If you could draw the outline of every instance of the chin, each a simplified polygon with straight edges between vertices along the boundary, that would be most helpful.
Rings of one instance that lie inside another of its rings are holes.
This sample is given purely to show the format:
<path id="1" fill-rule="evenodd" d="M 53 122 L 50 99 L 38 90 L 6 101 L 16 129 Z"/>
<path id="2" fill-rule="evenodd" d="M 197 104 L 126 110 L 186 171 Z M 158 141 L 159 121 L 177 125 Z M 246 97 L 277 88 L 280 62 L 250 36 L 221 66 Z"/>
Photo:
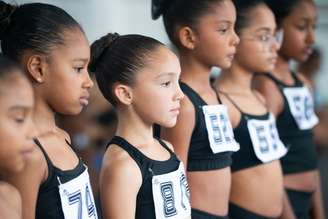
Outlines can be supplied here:
<path id="1" fill-rule="evenodd" d="M 57 111 L 61 114 L 66 115 L 77 115 L 81 113 L 83 109 L 83 107 L 75 107 L 77 108 L 66 109 L 62 111 Z"/>
<path id="2" fill-rule="evenodd" d="M 176 120 L 162 122 L 162 123 L 159 125 L 167 128 L 171 128 L 175 126 L 177 121 L 177 119 L 174 119 Z"/>
<path id="3" fill-rule="evenodd" d="M 269 67 L 262 70 L 262 72 L 268 73 L 266 72 L 272 72 L 274 70 L 275 66 L 276 65 L 270 65 Z"/>
<path id="4" fill-rule="evenodd" d="M 305 62 L 309 57 L 309 55 L 305 55 L 305 54 L 301 56 L 299 56 L 296 60 L 296 61 L 301 62 Z"/>
<path id="5" fill-rule="evenodd" d="M 23 170 L 25 166 L 25 162 L 21 159 L 18 161 L 17 161 L 13 167 L 15 168 L 9 171 L 13 172 L 19 172 Z"/>
<path id="6" fill-rule="evenodd" d="M 227 69 L 231 67 L 232 63 L 233 62 L 225 62 L 227 63 L 223 63 L 216 65 L 220 68 L 223 69 Z"/>

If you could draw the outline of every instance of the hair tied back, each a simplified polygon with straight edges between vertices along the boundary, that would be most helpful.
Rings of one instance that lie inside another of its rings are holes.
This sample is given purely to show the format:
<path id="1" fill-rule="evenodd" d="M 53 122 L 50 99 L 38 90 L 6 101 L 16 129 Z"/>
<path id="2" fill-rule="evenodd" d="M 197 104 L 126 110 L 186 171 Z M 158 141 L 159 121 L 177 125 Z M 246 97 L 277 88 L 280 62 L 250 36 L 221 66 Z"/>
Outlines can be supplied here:
<path id="1" fill-rule="evenodd" d="M 173 0 L 152 0 L 151 9 L 151 11 L 152 19 L 155 20 L 157 19 L 166 12 L 169 5 L 169 3 Z"/>
<path id="2" fill-rule="evenodd" d="M 10 24 L 12 14 L 13 14 L 18 7 L 19 6 L 13 6 L 15 5 L 8 4 L 2 1 L 0 1 L 0 35 L 0 39 L 2 39 L 5 32 L 6 31 Z"/>
<path id="3" fill-rule="evenodd" d="M 97 67 L 100 61 L 109 49 L 117 42 L 120 37 L 120 35 L 119 34 L 115 32 L 116 33 L 109 33 L 106 35 L 95 41 L 96 42 L 91 45 L 91 59 L 88 67 L 89 71 L 93 73 L 96 72 L 96 65 Z"/>

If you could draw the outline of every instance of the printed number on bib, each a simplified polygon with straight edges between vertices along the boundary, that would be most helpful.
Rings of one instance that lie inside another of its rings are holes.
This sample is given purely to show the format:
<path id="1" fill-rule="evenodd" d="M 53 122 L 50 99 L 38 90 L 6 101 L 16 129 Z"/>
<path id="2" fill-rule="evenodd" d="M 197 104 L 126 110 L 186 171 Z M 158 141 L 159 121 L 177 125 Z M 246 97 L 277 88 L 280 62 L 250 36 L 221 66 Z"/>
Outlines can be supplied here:
<path id="1" fill-rule="evenodd" d="M 222 105 L 206 105 L 202 107 L 205 118 L 206 126 L 208 134 L 209 142 L 213 153 L 217 153 L 229 151 L 234 151 L 234 152 L 239 150 L 239 144 L 235 140 L 231 124 L 228 115 L 226 106 Z"/>
<path id="2" fill-rule="evenodd" d="M 88 175 L 87 168 L 81 175 L 74 179 L 65 183 L 60 183 L 59 188 L 60 195 L 63 213 L 65 219 L 98 219 L 97 215 L 96 208 L 92 191 L 89 180 L 89 175 Z"/>
<path id="3" fill-rule="evenodd" d="M 255 153 L 258 159 L 265 163 L 268 162 L 279 159 L 287 153 L 287 149 L 286 148 L 280 139 L 278 133 L 276 126 L 275 120 L 273 114 L 270 113 L 268 120 L 264 120 L 250 119 L 247 122 L 249 132 Z"/>
<path id="4" fill-rule="evenodd" d="M 153 176 L 152 181 L 153 198 L 154 202 L 155 209 L 156 219 L 164 219 L 168 218 L 173 219 L 183 219 L 190 218 L 191 212 L 190 202 L 189 200 L 190 196 L 189 189 L 184 169 L 182 162 L 180 162 L 179 168 L 175 171 L 170 173 L 159 175 Z"/>
<path id="5" fill-rule="evenodd" d="M 302 87 L 298 88 L 284 88 L 283 92 L 287 99 L 289 107 L 294 118 L 299 128 L 299 129 L 304 130 L 313 128 L 318 122 L 318 118 L 315 114 L 314 109 L 313 99 L 311 94 L 308 88 L 306 87 Z"/>

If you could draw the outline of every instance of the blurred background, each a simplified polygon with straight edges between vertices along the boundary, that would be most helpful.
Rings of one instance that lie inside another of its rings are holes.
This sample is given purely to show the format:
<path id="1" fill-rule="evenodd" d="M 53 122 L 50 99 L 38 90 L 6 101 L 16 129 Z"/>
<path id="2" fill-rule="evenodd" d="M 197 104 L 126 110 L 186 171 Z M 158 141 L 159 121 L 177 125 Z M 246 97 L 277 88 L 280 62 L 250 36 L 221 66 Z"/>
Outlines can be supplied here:
<path id="1" fill-rule="evenodd" d="M 38 2 L 50 3 L 63 8 L 77 20 L 78 20 L 84 29 L 88 38 L 91 43 L 98 38 L 108 32 L 116 32 L 120 34 L 136 33 L 151 36 L 169 45 L 161 18 L 156 21 L 151 20 L 150 11 L 151 0 L 38 0 Z M 92 89 L 92 94 L 89 106 L 78 116 L 74 117 L 65 117 L 59 116 L 58 123 L 71 134 L 73 145 L 79 145 L 75 149 L 89 166 L 90 173 L 96 198 L 98 195 L 98 174 L 101 166 L 102 156 L 104 152 L 106 143 L 114 135 L 116 124 L 116 120 L 115 113 L 107 102 L 103 99 L 96 86 Z M 318 8 L 319 16 L 317 30 L 316 50 L 308 61 L 299 65 L 294 63 L 293 67 L 303 72 L 312 82 L 315 88 L 315 97 L 318 114 L 320 118 L 320 123 L 315 129 L 315 135 L 320 161 L 320 165 L 325 204 L 326 215 L 328 216 L 328 105 L 328 42 L 328 0 L 316 0 Z M 28 0 L 16 0 L 16 1 L 4 0 L 7 2 L 20 4 L 36 1 Z M 213 69 L 214 75 L 219 73 L 219 69 Z"/>

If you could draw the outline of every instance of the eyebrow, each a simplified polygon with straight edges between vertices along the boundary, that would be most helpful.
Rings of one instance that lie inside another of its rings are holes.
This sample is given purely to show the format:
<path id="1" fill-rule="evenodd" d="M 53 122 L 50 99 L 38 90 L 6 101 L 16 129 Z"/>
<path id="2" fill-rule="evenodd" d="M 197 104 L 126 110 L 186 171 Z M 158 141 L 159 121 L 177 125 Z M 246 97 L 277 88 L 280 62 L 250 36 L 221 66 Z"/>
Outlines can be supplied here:
<path id="1" fill-rule="evenodd" d="M 257 29 L 256 32 L 264 31 L 269 32 L 271 31 L 271 29 L 267 27 L 261 27 Z"/>
<path id="2" fill-rule="evenodd" d="M 309 22 L 310 22 L 314 19 L 307 17 L 303 17 L 299 19 L 302 21 Z M 314 20 L 316 23 L 318 20 L 318 19 L 316 16 Z"/>
<path id="3" fill-rule="evenodd" d="M 232 25 L 232 22 L 228 20 L 218 20 L 217 22 L 218 24 L 225 23 L 230 25 L 231 23 Z"/>
<path id="4" fill-rule="evenodd" d="M 166 72 L 162 73 L 156 77 L 157 79 L 160 78 L 167 76 L 173 76 L 177 75 L 177 73 L 171 72 Z"/>
<path id="5" fill-rule="evenodd" d="M 72 61 L 77 62 L 79 61 L 84 62 L 88 62 L 89 59 L 87 58 L 75 58 L 77 59 L 73 59 Z"/>
<path id="6" fill-rule="evenodd" d="M 25 105 L 13 105 L 15 106 L 11 106 L 9 109 L 9 111 L 21 110 L 25 110 L 28 109 L 33 108 L 33 106 Z"/>

